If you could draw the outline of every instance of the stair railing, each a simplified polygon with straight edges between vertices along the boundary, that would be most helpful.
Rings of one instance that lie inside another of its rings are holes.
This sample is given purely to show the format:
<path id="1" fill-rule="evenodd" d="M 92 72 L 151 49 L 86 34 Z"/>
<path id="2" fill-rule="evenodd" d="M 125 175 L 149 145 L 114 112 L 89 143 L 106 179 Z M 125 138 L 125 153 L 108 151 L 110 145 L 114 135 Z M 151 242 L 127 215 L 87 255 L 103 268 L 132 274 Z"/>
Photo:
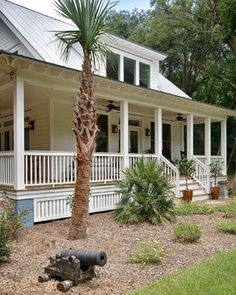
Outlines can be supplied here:
<path id="1" fill-rule="evenodd" d="M 194 156 L 192 156 L 192 160 L 194 161 L 195 165 L 195 172 L 193 176 L 194 180 L 198 183 L 204 188 L 207 193 L 209 193 L 210 189 L 210 172 L 209 168 Z"/>

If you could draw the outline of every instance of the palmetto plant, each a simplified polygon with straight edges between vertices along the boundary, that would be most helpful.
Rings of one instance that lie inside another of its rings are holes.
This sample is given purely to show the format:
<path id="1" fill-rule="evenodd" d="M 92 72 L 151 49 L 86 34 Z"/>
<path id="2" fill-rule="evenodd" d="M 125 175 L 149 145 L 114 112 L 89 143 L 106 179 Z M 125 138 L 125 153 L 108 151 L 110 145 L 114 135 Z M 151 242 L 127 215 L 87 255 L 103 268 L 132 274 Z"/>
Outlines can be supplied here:
<path id="1" fill-rule="evenodd" d="M 75 118 L 73 130 L 75 134 L 77 147 L 76 157 L 77 169 L 76 181 L 73 205 L 71 224 L 69 232 L 69 239 L 86 238 L 89 197 L 89 182 L 92 157 L 95 147 L 95 143 L 96 135 L 98 130 L 97 125 L 97 114 L 95 104 L 96 101 L 94 93 L 94 78 L 92 66 L 94 61 L 105 55 L 108 50 L 105 44 L 101 41 L 101 37 L 105 32 L 105 27 L 108 21 L 109 13 L 116 3 L 114 2 L 99 0 L 56 0 L 55 4 L 57 12 L 62 16 L 72 21 L 75 25 L 75 29 L 71 30 L 56 32 L 56 36 L 60 40 L 63 47 L 63 56 L 68 57 L 71 49 L 77 42 L 81 45 L 84 57 L 82 66 L 80 90 L 77 96 L 77 100 L 75 108 Z"/>
<path id="2" fill-rule="evenodd" d="M 127 168 L 124 173 L 124 179 L 118 182 L 119 191 L 122 195 L 122 198 L 117 207 L 115 214 L 115 219 L 121 223 L 130 224 L 140 222 L 145 220 L 156 225 L 160 224 L 165 220 L 170 220 L 174 218 L 174 202 L 171 196 L 171 190 L 172 186 L 168 181 L 164 174 L 162 166 L 155 160 L 147 159 L 142 158 L 133 168 Z"/>

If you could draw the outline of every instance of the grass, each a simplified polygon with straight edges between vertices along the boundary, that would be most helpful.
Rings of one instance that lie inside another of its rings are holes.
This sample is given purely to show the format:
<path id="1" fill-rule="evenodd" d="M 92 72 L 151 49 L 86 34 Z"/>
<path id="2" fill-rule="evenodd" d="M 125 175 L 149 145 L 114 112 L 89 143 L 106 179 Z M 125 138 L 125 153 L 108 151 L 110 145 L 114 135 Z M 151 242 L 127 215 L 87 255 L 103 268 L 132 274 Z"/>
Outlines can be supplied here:
<path id="1" fill-rule="evenodd" d="M 174 274 L 167 276 L 162 279 L 132 293 L 132 295 L 154 295 L 158 294 L 165 295 L 231 295 L 236 295 L 236 282 L 235 284 L 236 270 L 235 264 L 236 258 L 236 249 L 235 249 L 228 252 L 219 254 L 212 258 L 194 266 L 183 270 Z"/>
<path id="2" fill-rule="evenodd" d="M 226 204 L 215 205 L 211 205 L 201 202 L 180 202 L 176 209 L 176 215 L 182 216 L 201 215 L 206 215 L 211 214 L 217 212 L 227 213 L 232 214 L 236 213 L 236 199 L 234 198 L 233 198 Z"/>
<path id="3" fill-rule="evenodd" d="M 132 263 L 141 263 L 145 264 L 150 263 L 156 263 L 160 262 L 161 258 L 164 254 L 164 250 L 162 249 L 157 241 L 138 241 L 137 243 L 137 247 L 133 254 L 130 257 L 129 255 L 128 261 Z"/>
<path id="4" fill-rule="evenodd" d="M 201 236 L 201 230 L 199 226 L 195 224 L 187 223 L 182 223 L 174 227 L 173 232 L 173 236 L 175 241 L 176 240 L 183 243 L 193 243 L 198 241 Z"/>
<path id="5" fill-rule="evenodd" d="M 227 221 L 220 221 L 218 224 L 218 226 L 219 230 L 220 230 L 225 233 L 236 234 L 236 220 L 229 220 Z"/>

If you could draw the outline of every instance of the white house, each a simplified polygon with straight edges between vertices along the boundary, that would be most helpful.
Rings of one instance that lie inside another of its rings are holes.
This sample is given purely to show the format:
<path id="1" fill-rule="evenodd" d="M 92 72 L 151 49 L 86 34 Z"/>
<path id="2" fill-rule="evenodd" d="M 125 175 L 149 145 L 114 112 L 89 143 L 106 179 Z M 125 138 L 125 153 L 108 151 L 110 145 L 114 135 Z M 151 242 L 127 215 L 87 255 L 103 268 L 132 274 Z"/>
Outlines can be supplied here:
<path id="1" fill-rule="evenodd" d="M 55 31 L 69 29 L 71 25 L 5 0 L 0 0 L 0 154 L 0 190 L 6 192 L 16 203 L 18 208 L 31 208 L 27 224 L 70 216 L 70 210 L 66 202 L 67 195 L 72 194 L 75 177 L 74 153 L 75 147 L 74 136 L 72 132 L 73 108 L 77 91 L 79 87 L 82 53 L 79 45 L 73 49 L 67 62 L 63 61 L 57 42 L 53 41 Z M 107 60 L 96 64 L 96 84 L 97 106 L 100 116 L 98 122 L 100 130 L 97 140 L 97 150 L 94 155 L 91 173 L 91 189 L 90 212 L 112 210 L 120 197 L 116 190 L 115 181 L 121 178 L 123 169 L 137 162 L 141 156 L 156 158 L 163 164 L 166 174 L 175 186 L 176 198 L 181 196 L 181 183 L 178 170 L 173 163 L 185 156 L 194 160 L 196 168 L 193 186 L 196 199 L 208 198 L 210 186 L 210 178 L 208 166 L 212 161 L 218 160 L 222 161 L 224 174 L 221 178 L 226 178 L 226 123 L 228 116 L 235 116 L 236 112 L 211 105 L 194 101 L 161 74 L 159 70 L 159 62 L 167 58 L 164 54 L 144 47 L 115 36 L 107 35 L 103 41 L 109 45 L 113 54 Z M 211 128 L 212 124 L 220 124 L 219 145 L 216 152 L 211 149 Z M 200 141 L 195 137 L 199 134 Z M 198 134 L 195 130 L 202 130 Z"/>

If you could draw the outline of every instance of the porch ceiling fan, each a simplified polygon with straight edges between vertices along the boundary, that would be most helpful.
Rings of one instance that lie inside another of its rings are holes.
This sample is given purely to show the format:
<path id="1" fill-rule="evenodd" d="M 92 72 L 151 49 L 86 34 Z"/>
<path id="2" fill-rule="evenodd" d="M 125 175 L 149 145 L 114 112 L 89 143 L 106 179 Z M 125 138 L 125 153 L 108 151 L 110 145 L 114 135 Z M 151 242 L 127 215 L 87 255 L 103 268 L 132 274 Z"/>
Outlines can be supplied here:
<path id="1" fill-rule="evenodd" d="M 115 105 L 113 101 L 114 100 L 109 100 L 109 104 L 107 106 L 106 104 L 107 111 L 105 112 L 111 112 L 109 111 L 115 110 L 119 111 L 120 109 L 120 107 Z"/>
<path id="2" fill-rule="evenodd" d="M 181 113 L 178 113 L 176 117 L 176 121 L 177 121 L 181 122 L 186 121 L 186 120 Z"/>

